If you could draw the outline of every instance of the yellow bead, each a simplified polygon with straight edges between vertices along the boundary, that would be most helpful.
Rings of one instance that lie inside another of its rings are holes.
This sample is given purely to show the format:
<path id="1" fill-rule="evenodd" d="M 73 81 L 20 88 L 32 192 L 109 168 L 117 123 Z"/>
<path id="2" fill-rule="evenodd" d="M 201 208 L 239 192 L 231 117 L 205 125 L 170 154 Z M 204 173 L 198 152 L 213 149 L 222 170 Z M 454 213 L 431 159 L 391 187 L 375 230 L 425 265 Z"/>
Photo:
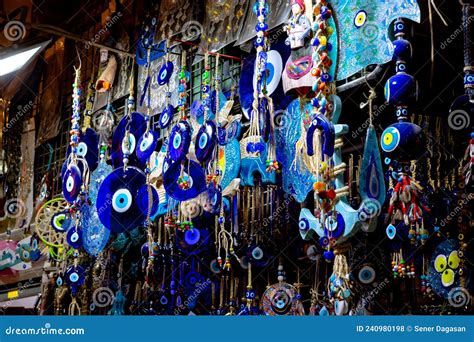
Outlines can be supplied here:
<path id="1" fill-rule="evenodd" d="M 320 166 L 320 170 L 321 172 L 325 172 L 327 168 L 327 163 L 325 162 L 321 162 Z"/>
<path id="2" fill-rule="evenodd" d="M 327 43 L 327 38 L 324 36 L 320 36 L 319 39 L 320 45 L 325 46 Z"/>

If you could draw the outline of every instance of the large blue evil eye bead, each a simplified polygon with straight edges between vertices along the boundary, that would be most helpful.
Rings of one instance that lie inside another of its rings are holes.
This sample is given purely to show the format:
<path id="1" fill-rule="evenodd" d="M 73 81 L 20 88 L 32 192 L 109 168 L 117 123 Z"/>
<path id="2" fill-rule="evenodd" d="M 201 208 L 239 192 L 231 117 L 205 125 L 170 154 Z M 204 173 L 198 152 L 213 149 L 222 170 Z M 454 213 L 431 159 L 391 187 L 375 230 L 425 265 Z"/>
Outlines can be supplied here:
<path id="1" fill-rule="evenodd" d="M 399 162 L 417 159 L 422 155 L 424 146 L 422 129 L 418 126 L 409 122 L 399 122 L 392 125 L 385 129 L 381 137 L 381 148 L 389 158 L 398 160 Z"/>
<path id="2" fill-rule="evenodd" d="M 394 59 L 401 59 L 406 60 L 411 58 L 412 56 L 412 47 L 410 42 L 405 39 L 397 39 L 393 41 L 394 49 L 394 53 L 393 55 Z"/>
<path id="3" fill-rule="evenodd" d="M 254 42 L 255 47 L 262 47 L 264 44 L 264 38 L 262 37 L 257 37 Z"/>
<path id="4" fill-rule="evenodd" d="M 410 75 L 402 73 L 401 74 L 397 74 L 389 78 L 385 86 L 385 98 L 390 104 L 395 106 L 408 104 L 412 102 L 416 99 L 417 88 L 415 79 Z"/>

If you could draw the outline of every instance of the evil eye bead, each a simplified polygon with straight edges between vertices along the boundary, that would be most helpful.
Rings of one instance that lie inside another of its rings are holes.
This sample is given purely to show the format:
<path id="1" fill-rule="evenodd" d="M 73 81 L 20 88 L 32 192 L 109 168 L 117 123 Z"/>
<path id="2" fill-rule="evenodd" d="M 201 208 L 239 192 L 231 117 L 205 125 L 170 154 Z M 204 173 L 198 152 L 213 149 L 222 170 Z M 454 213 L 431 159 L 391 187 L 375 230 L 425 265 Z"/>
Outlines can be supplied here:
<path id="1" fill-rule="evenodd" d="M 247 290 L 249 291 L 246 291 L 246 299 L 255 299 L 256 294 L 255 293 L 255 292 L 251 290 Z"/>
<path id="2" fill-rule="evenodd" d="M 171 122 L 172 116 L 173 118 L 174 109 L 172 105 L 168 105 L 162 112 L 160 115 L 159 120 L 159 124 L 160 128 L 164 129 L 168 127 Z"/>
<path id="3" fill-rule="evenodd" d="M 69 229 L 67 233 L 66 240 L 69 245 L 73 248 L 78 249 L 83 246 L 82 240 L 83 242 L 82 235 L 82 230 L 80 229 Z"/>
<path id="4" fill-rule="evenodd" d="M 454 284 L 455 278 L 455 274 L 453 270 L 451 269 L 445 269 L 441 276 L 441 282 L 444 287 L 448 287 Z"/>
<path id="5" fill-rule="evenodd" d="M 459 256 L 458 251 L 452 251 L 449 256 L 448 259 L 448 264 L 450 268 L 454 270 L 458 268 L 459 266 L 460 260 Z"/>
<path id="6" fill-rule="evenodd" d="M 392 42 L 394 46 L 394 51 L 393 58 L 396 60 L 407 60 L 412 57 L 412 47 L 410 42 L 404 39 L 397 39 Z"/>
<path id="7" fill-rule="evenodd" d="M 469 74 L 464 77 L 464 84 L 466 87 L 467 88 L 472 88 L 474 85 L 474 76 L 473 74 Z"/>
<path id="8" fill-rule="evenodd" d="M 386 229 L 386 233 L 387 237 L 391 240 L 393 240 L 396 235 L 396 227 L 394 225 L 390 224 L 391 225 L 388 225 Z"/>
<path id="9" fill-rule="evenodd" d="M 119 213 L 123 213 L 125 212 L 131 207 L 133 200 L 131 192 L 127 189 L 123 188 L 125 189 L 120 189 L 116 191 L 113 195 L 112 200 L 112 206 L 115 211 Z"/>
<path id="10" fill-rule="evenodd" d="M 80 142 L 77 147 L 77 148 L 76 152 L 79 157 L 85 157 L 87 153 L 88 149 L 88 147 L 86 143 L 82 142 Z"/>
<path id="11" fill-rule="evenodd" d="M 172 62 L 169 61 L 163 65 L 160 69 L 158 75 L 158 80 L 157 80 L 159 85 L 163 85 L 169 82 L 170 79 L 173 72 L 174 66 Z"/>
<path id="12" fill-rule="evenodd" d="M 399 61 L 398 63 L 397 61 L 396 68 L 396 72 L 399 73 L 403 73 L 407 72 L 407 64 L 405 62 Z"/>
<path id="13" fill-rule="evenodd" d="M 397 128 L 393 127 L 389 127 L 383 131 L 381 138 L 381 147 L 384 152 L 391 152 L 395 150 L 398 146 L 400 141 L 400 133 Z"/>
<path id="14" fill-rule="evenodd" d="M 330 242 L 328 237 L 324 236 L 319 239 L 319 244 L 324 248 L 328 246 Z"/>
<path id="15" fill-rule="evenodd" d="M 84 270 L 82 266 L 70 266 L 67 270 L 65 276 L 66 281 L 69 285 L 76 286 L 81 286 L 84 282 L 85 279 L 84 274 Z"/>
<path id="16" fill-rule="evenodd" d="M 415 79 L 410 75 L 404 72 L 400 71 L 400 68 L 403 68 L 404 63 L 397 63 L 397 69 L 398 73 L 389 78 L 386 83 L 384 91 L 385 97 L 387 102 L 391 105 L 397 106 L 401 105 L 405 105 L 413 101 L 417 96 L 417 88 Z"/>
<path id="17" fill-rule="evenodd" d="M 396 116 L 399 118 L 403 117 L 407 117 L 408 115 L 408 109 L 404 107 L 399 107 L 396 112 Z"/>
<path id="18" fill-rule="evenodd" d="M 309 221 L 305 218 L 301 218 L 299 222 L 298 226 L 299 224 L 299 229 L 302 231 L 308 231 L 310 227 Z"/>
<path id="19" fill-rule="evenodd" d="M 373 282 L 375 279 L 376 275 L 375 271 L 372 266 L 366 265 L 360 269 L 358 274 L 358 278 L 360 282 L 366 285 L 373 283 Z"/>
<path id="20" fill-rule="evenodd" d="M 82 183 L 81 171 L 77 166 L 71 165 L 73 166 L 69 166 L 64 174 L 62 188 L 64 198 L 70 203 L 74 202 L 76 198 L 79 193 Z"/>
<path id="21" fill-rule="evenodd" d="M 356 28 L 360 28 L 366 23 L 368 18 L 367 16 L 367 12 L 363 10 L 360 10 L 356 15 L 354 19 L 354 26 L 355 24 Z"/>
<path id="22" fill-rule="evenodd" d="M 51 225 L 55 231 L 60 232 L 64 232 L 65 230 L 63 226 L 64 222 L 66 219 L 66 213 L 62 212 L 61 212 L 53 215 L 53 216 L 51 219 Z"/>
<path id="23" fill-rule="evenodd" d="M 345 224 L 343 216 L 339 213 L 338 212 L 334 218 L 332 214 L 327 217 L 324 223 L 325 233 L 328 236 L 335 239 L 339 238 L 344 232 L 345 228 Z"/>
<path id="24" fill-rule="evenodd" d="M 200 231 L 196 228 L 191 229 L 193 230 L 189 230 L 185 232 L 184 237 L 187 244 L 191 246 L 195 245 L 199 242 L 200 238 Z"/>
<path id="25" fill-rule="evenodd" d="M 128 136 L 128 141 L 127 141 L 125 136 L 123 140 L 122 141 L 122 153 L 128 155 L 132 154 L 135 150 L 136 146 L 136 139 L 135 137 L 131 132 Z"/>
<path id="26" fill-rule="evenodd" d="M 441 254 L 435 258 L 434 263 L 435 270 L 439 273 L 440 273 L 446 270 L 447 266 L 447 259 L 445 255 Z"/>
<path id="27" fill-rule="evenodd" d="M 405 25 L 403 21 L 399 19 L 400 20 L 395 21 L 394 26 L 394 33 L 395 35 L 399 35 L 400 33 L 404 33 L 405 27 Z"/>
<path id="28" fill-rule="evenodd" d="M 252 258 L 256 260 L 260 260 L 262 259 L 264 255 L 263 250 L 259 247 L 255 247 L 252 251 Z"/>
<path id="29" fill-rule="evenodd" d="M 20 254 L 20 258 L 23 262 L 27 262 L 31 261 L 30 256 L 30 254 L 28 250 L 24 249 L 23 248 Z"/>

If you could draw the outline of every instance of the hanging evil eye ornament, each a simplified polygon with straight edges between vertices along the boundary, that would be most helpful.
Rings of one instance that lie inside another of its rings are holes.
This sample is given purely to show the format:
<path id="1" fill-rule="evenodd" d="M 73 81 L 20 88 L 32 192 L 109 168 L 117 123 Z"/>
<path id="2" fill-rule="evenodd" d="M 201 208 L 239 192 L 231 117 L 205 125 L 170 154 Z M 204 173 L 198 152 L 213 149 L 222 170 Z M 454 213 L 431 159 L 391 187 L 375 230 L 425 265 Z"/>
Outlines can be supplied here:
<path id="1" fill-rule="evenodd" d="M 91 128 L 87 128 L 84 132 L 81 131 L 79 135 L 79 142 L 76 148 L 76 153 L 77 157 L 83 158 L 87 163 L 89 172 L 93 172 L 97 167 L 99 160 L 99 137 L 95 131 Z M 67 150 L 66 159 L 68 159 L 70 155 L 72 150 L 72 146 L 70 145 Z"/>
<path id="2" fill-rule="evenodd" d="M 146 182 L 146 176 L 142 171 L 134 167 L 127 167 L 126 169 L 122 168 L 116 169 L 105 178 L 100 187 L 96 203 L 96 207 L 101 223 L 107 228 L 117 233 L 131 230 L 142 224 L 146 218 L 146 214 L 140 210 L 138 203 L 137 194 L 139 190 Z"/>
<path id="3" fill-rule="evenodd" d="M 157 76 L 157 81 L 159 85 L 164 85 L 168 83 L 172 75 L 174 68 L 174 64 L 170 61 L 165 61 L 161 68 L 160 69 Z"/>
<path id="4" fill-rule="evenodd" d="M 211 240 L 210 242 L 209 230 L 208 228 L 195 227 L 182 231 L 183 230 L 177 230 L 176 237 L 176 245 L 178 249 L 182 252 L 187 255 L 197 255 L 209 249 Z"/>
<path id="5" fill-rule="evenodd" d="M 175 112 L 175 111 L 174 107 L 170 104 L 168 104 L 162 111 L 160 114 L 158 121 L 159 125 L 161 129 L 165 129 L 169 126 L 172 121 L 173 116 Z"/>
<path id="6" fill-rule="evenodd" d="M 185 158 L 188 153 L 191 142 L 191 126 L 188 121 L 182 120 L 175 125 L 172 130 L 169 138 L 168 153 L 170 157 L 174 162 L 181 161 Z"/>
<path id="7" fill-rule="evenodd" d="M 196 136 L 195 149 L 196 158 L 201 162 L 207 162 L 211 158 L 217 143 L 217 131 L 216 124 L 211 120 L 207 120 L 200 128 Z"/>
<path id="8" fill-rule="evenodd" d="M 81 170 L 75 165 L 69 165 L 66 170 L 63 177 L 62 182 L 62 190 L 64 198 L 70 203 L 73 203 L 76 199 L 81 190 L 82 182 L 82 177 Z"/>
<path id="9" fill-rule="evenodd" d="M 144 133 L 139 140 L 136 152 L 137 157 L 141 164 L 146 164 L 152 153 L 159 149 L 158 142 L 160 135 L 158 132 L 150 130 Z"/>
<path id="10" fill-rule="evenodd" d="M 111 230 L 106 228 L 100 221 L 99 217 L 94 207 L 90 216 L 88 216 L 87 220 L 83 220 L 82 229 L 82 235 L 83 247 L 86 252 L 93 257 L 97 257 L 104 249 L 108 241 L 110 236 Z"/>
<path id="11" fill-rule="evenodd" d="M 431 287 L 440 297 L 454 301 L 458 295 L 463 295 L 467 298 L 465 302 L 466 304 L 468 300 L 467 294 L 462 294 L 460 280 L 460 274 L 463 278 L 468 279 L 467 269 L 460 266 L 460 258 L 462 255 L 459 250 L 459 245 L 457 241 L 451 239 L 440 243 L 435 249 L 432 255 L 428 270 L 428 281 Z M 465 284 L 462 286 L 465 287 L 469 285 Z"/>
<path id="12" fill-rule="evenodd" d="M 115 169 L 124 165 L 124 159 L 126 154 L 127 165 L 134 166 L 144 166 L 138 159 L 135 152 L 137 147 L 138 141 L 145 132 L 146 130 L 146 121 L 144 115 L 138 112 L 132 112 L 129 117 L 128 114 L 122 118 L 114 131 L 112 138 L 112 149 L 111 154 L 112 164 Z"/>
<path id="13" fill-rule="evenodd" d="M 137 193 L 137 202 L 139 210 L 146 215 L 153 217 L 157 213 L 159 204 L 159 198 L 157 190 L 151 185 L 145 184 L 140 187 Z M 151 193 L 151 198 L 149 197 Z"/>
<path id="14" fill-rule="evenodd" d="M 185 201 L 196 197 L 206 189 L 206 180 L 204 171 L 200 166 L 200 165 L 193 161 L 187 161 L 183 163 L 176 162 L 169 166 L 167 170 L 164 172 L 163 183 L 167 194 L 172 198 L 179 201 Z"/>
<path id="15" fill-rule="evenodd" d="M 142 23 L 140 34 L 138 41 L 136 53 L 136 58 L 137 64 L 141 66 L 146 65 L 149 61 L 151 62 L 160 58 L 167 52 L 164 40 L 159 43 L 155 44 L 154 41 L 156 30 L 157 23 L 158 21 L 156 17 L 147 17 Z"/>
<path id="16" fill-rule="evenodd" d="M 97 197 L 100 186 L 103 181 L 113 170 L 111 166 L 106 163 L 106 157 L 107 145 L 102 144 L 100 148 L 100 159 L 99 164 L 95 171 L 91 173 L 89 188 L 88 187 L 89 195 L 89 199 L 92 205 L 95 205 Z"/>
<path id="17" fill-rule="evenodd" d="M 73 296 L 77 293 L 78 288 L 84 284 L 85 278 L 85 271 L 83 267 L 79 265 L 75 266 L 71 266 L 66 270 L 65 277 L 67 283 L 71 288 Z"/>
<path id="18" fill-rule="evenodd" d="M 288 106 L 291 101 L 291 97 L 286 95 L 283 90 L 281 79 L 283 68 L 290 55 L 290 48 L 282 40 L 272 45 L 272 49 L 267 52 L 268 58 L 266 66 L 267 88 L 267 93 L 273 100 L 275 107 L 275 111 L 283 110 Z M 239 82 L 239 98 L 242 110 L 246 118 L 250 120 L 250 113 L 252 108 L 253 96 L 254 90 L 257 86 L 256 74 L 258 70 L 256 63 L 256 58 L 253 54 L 243 60 L 241 71 L 241 76 Z"/>
<path id="19" fill-rule="evenodd" d="M 83 237 L 82 229 L 79 227 L 72 227 L 74 228 L 68 230 L 66 236 L 66 240 L 69 245 L 70 246 L 75 249 L 79 249 L 83 246 L 83 242 L 82 235 Z"/>
<path id="20" fill-rule="evenodd" d="M 385 94 L 387 102 L 396 106 L 396 113 L 398 122 L 391 125 L 384 130 L 380 139 L 380 146 L 386 157 L 386 162 L 389 166 L 392 188 L 389 192 L 391 196 L 389 204 L 387 221 L 391 223 L 386 228 L 387 235 L 391 240 L 397 235 L 396 227 L 400 221 L 408 228 L 408 236 L 412 244 L 424 243 L 428 237 L 428 231 L 424 225 L 424 214 L 429 210 L 421 200 L 420 189 L 415 179 L 416 161 L 423 156 L 425 144 L 422 129 L 417 125 L 408 121 L 409 110 L 408 105 L 417 99 L 418 92 L 414 78 L 406 73 L 406 61 L 401 58 L 409 57 L 402 54 L 395 54 L 396 64 L 396 75 L 389 79 L 386 86 Z M 404 40 L 405 34 L 405 26 L 402 19 L 397 19 L 394 25 L 394 29 L 396 40 Z M 407 45 L 403 42 L 398 44 Z"/>

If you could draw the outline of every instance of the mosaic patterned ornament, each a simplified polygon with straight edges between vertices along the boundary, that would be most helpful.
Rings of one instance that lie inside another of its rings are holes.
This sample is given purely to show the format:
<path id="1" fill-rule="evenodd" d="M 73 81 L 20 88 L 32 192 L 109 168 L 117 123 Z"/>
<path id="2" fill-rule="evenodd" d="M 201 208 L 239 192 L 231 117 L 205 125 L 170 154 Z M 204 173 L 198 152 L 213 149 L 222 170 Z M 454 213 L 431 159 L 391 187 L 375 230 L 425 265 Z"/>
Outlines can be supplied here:
<path id="1" fill-rule="evenodd" d="M 330 3 L 337 23 L 338 31 L 338 48 L 339 52 L 338 65 L 336 80 L 346 79 L 367 66 L 373 64 L 383 64 L 388 62 L 392 59 L 394 48 L 392 41 L 389 36 L 389 28 L 391 23 L 398 18 L 403 17 L 414 21 L 420 23 L 420 9 L 416 0 L 387 1 L 367 0 L 331 0 Z"/>
<path id="2" fill-rule="evenodd" d="M 110 229 L 108 229 L 101 223 L 96 210 L 94 206 L 85 206 L 89 212 L 87 215 L 83 215 L 82 226 L 82 241 L 84 249 L 88 254 L 94 257 L 98 256 L 102 251 L 105 247 L 109 239 L 110 235 Z"/>
<path id="3" fill-rule="evenodd" d="M 113 170 L 113 168 L 105 162 L 106 161 L 101 160 L 96 170 L 91 174 L 91 178 L 89 188 L 89 198 L 91 202 L 91 204 L 95 204 L 100 186 L 103 181 Z"/>
<path id="4" fill-rule="evenodd" d="M 262 297 L 262 308 L 266 315 L 270 316 L 287 315 L 291 314 L 293 309 L 294 304 L 297 303 L 293 299 L 296 295 L 294 287 L 289 284 L 285 283 L 278 283 L 272 285 L 268 287 Z"/>
<path id="5" fill-rule="evenodd" d="M 309 172 L 302 160 L 297 160 L 295 146 L 301 135 L 301 125 L 300 121 L 302 117 L 309 117 L 312 111 L 312 106 L 310 102 L 306 103 L 301 113 L 300 102 L 298 99 L 292 102 L 286 110 L 275 114 L 274 118 L 277 147 L 277 159 L 282 163 L 283 184 L 283 188 L 286 193 L 293 196 L 295 200 L 301 203 L 305 200 L 308 194 L 312 190 L 312 186 L 315 181 L 315 177 Z M 299 182 L 293 182 L 296 178 Z"/>
<path id="6" fill-rule="evenodd" d="M 431 288 L 442 298 L 448 299 L 451 290 L 460 287 L 460 279 L 459 275 L 460 269 L 460 265 L 459 246 L 457 240 L 446 240 L 438 245 L 433 252 L 428 271 L 428 277 Z"/>

